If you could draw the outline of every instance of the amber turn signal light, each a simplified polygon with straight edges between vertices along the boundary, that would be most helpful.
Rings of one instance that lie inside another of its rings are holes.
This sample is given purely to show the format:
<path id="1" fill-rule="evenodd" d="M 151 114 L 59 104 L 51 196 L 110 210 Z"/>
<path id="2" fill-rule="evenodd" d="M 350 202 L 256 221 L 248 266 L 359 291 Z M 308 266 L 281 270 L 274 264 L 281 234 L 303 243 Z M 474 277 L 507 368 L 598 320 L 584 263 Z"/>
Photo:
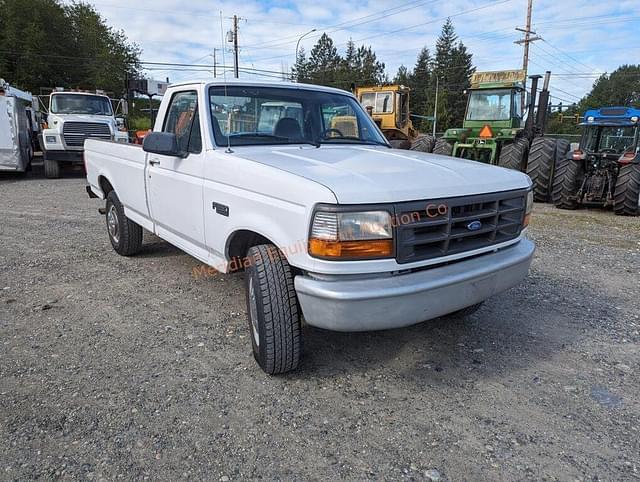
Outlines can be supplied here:
<path id="1" fill-rule="evenodd" d="M 378 240 L 350 241 L 334 241 L 318 239 L 309 239 L 309 253 L 315 257 L 324 258 L 353 258 L 357 259 L 366 258 L 372 258 L 391 257 L 393 253 L 393 243 L 392 239 Z"/>

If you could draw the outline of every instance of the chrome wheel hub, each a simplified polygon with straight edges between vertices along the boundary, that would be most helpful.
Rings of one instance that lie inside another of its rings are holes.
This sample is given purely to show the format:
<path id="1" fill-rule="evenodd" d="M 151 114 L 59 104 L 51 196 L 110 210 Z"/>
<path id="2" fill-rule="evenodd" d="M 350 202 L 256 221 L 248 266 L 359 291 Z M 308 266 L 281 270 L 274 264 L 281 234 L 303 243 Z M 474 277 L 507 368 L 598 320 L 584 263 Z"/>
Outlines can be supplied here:
<path id="1" fill-rule="evenodd" d="M 251 276 L 249 279 L 249 297 L 250 319 L 253 337 L 255 342 L 256 346 L 260 346 L 260 341 L 259 337 L 258 326 L 257 301 L 254 286 L 253 279 Z"/>
<path id="2" fill-rule="evenodd" d="M 109 234 L 112 239 L 115 243 L 119 243 L 119 231 L 118 214 L 116 209 L 114 205 L 111 205 L 107 213 L 107 225 Z"/>

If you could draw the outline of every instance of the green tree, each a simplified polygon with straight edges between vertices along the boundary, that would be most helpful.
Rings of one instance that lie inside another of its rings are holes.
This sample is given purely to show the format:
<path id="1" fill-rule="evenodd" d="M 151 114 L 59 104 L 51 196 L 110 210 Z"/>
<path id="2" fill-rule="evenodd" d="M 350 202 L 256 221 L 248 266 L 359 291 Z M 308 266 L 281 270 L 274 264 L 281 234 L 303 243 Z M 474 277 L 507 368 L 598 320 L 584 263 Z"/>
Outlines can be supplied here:
<path id="1" fill-rule="evenodd" d="M 410 84 L 411 73 L 406 66 L 400 65 L 396 74 L 393 80 L 394 84 L 409 86 Z"/>
<path id="2" fill-rule="evenodd" d="M 590 108 L 596 108 L 604 106 L 623 106 L 640 105 L 640 65 L 623 65 L 610 74 L 604 74 L 595 82 L 591 91 L 579 102 L 579 108 L 584 111 Z"/>
<path id="3" fill-rule="evenodd" d="M 86 89 L 101 89 L 119 95 L 123 93 L 126 76 L 139 76 L 140 69 L 139 58 L 141 49 L 129 42 L 123 32 L 112 30 L 92 6 L 84 3 L 63 4 L 60 0 L 0 0 L 0 46 L 0 69 L 4 78 L 16 86 L 38 93 L 40 87 L 74 87 Z"/>
<path id="4" fill-rule="evenodd" d="M 437 77 L 439 82 L 438 105 L 437 109 L 438 121 L 438 130 L 459 126 L 462 122 L 466 106 L 466 98 L 464 91 L 470 87 L 470 77 L 474 70 L 472 63 L 472 56 L 462 42 L 459 42 L 451 19 L 447 19 L 436 42 L 436 52 L 433 64 L 433 76 Z M 432 86 L 435 94 L 435 81 L 432 80 Z M 433 107 L 433 100 L 429 103 Z"/>
<path id="5" fill-rule="evenodd" d="M 409 78 L 408 84 L 411 89 L 411 109 L 412 113 L 420 115 L 431 115 L 433 111 L 433 105 L 432 100 L 433 96 L 432 85 L 432 80 L 433 60 L 430 52 L 428 48 L 424 47 L 420 52 L 417 58 L 415 67 Z M 426 130 L 429 124 L 426 120 L 415 119 L 414 124 L 417 128 Z"/>
<path id="6" fill-rule="evenodd" d="M 311 51 L 308 66 L 308 77 L 310 82 L 322 85 L 335 85 L 339 78 L 339 71 L 341 67 L 342 60 L 331 38 L 324 32 L 316 44 Z"/>
<path id="7" fill-rule="evenodd" d="M 292 68 L 292 77 L 296 82 L 303 83 L 308 83 L 310 82 L 308 70 L 309 65 L 306 57 L 306 53 L 303 47 L 301 47 L 297 53 L 295 65 Z"/>

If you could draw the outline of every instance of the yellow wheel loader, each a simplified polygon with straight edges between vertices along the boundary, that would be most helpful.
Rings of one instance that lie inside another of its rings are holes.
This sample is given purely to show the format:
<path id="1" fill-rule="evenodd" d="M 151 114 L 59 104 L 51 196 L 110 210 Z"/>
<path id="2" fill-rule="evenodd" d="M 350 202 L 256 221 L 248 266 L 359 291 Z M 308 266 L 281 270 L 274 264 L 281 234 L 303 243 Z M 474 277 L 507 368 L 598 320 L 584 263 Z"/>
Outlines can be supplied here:
<path id="1" fill-rule="evenodd" d="M 419 133 L 414 127 L 411 120 L 410 107 L 410 88 L 400 85 L 387 85 L 385 86 L 361 87 L 355 88 L 355 95 L 370 115 L 394 148 L 415 150 L 425 152 L 432 152 L 436 141 L 433 136 Z"/>

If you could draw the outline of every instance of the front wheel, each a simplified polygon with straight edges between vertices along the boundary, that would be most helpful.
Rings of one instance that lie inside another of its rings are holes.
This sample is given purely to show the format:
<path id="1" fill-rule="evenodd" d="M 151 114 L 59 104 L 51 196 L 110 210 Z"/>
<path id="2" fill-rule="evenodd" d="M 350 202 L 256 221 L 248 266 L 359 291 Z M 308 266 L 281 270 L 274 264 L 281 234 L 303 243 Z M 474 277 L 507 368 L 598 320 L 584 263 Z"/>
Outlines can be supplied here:
<path id="1" fill-rule="evenodd" d="M 126 217 L 123 207 L 115 191 L 111 191 L 107 196 L 106 207 L 106 221 L 109 238 L 113 248 L 117 253 L 123 256 L 131 256 L 137 253 L 141 249 L 143 234 L 142 227 Z"/>
<path id="2" fill-rule="evenodd" d="M 614 198 L 614 211 L 616 215 L 636 216 L 640 215 L 640 164 L 628 164 L 620 167 L 616 183 Z"/>
<path id="3" fill-rule="evenodd" d="M 44 171 L 45 177 L 51 179 L 55 179 L 60 178 L 61 173 L 61 169 L 59 161 L 48 159 L 45 153 L 44 162 Z"/>
<path id="4" fill-rule="evenodd" d="M 299 363 L 301 352 L 301 324 L 298 303 L 291 268 L 283 254 L 276 246 L 269 244 L 250 247 L 247 257 L 249 262 L 245 272 L 247 306 L 250 332 L 254 357 L 263 371 L 271 375 L 285 373 L 296 369 Z"/>

